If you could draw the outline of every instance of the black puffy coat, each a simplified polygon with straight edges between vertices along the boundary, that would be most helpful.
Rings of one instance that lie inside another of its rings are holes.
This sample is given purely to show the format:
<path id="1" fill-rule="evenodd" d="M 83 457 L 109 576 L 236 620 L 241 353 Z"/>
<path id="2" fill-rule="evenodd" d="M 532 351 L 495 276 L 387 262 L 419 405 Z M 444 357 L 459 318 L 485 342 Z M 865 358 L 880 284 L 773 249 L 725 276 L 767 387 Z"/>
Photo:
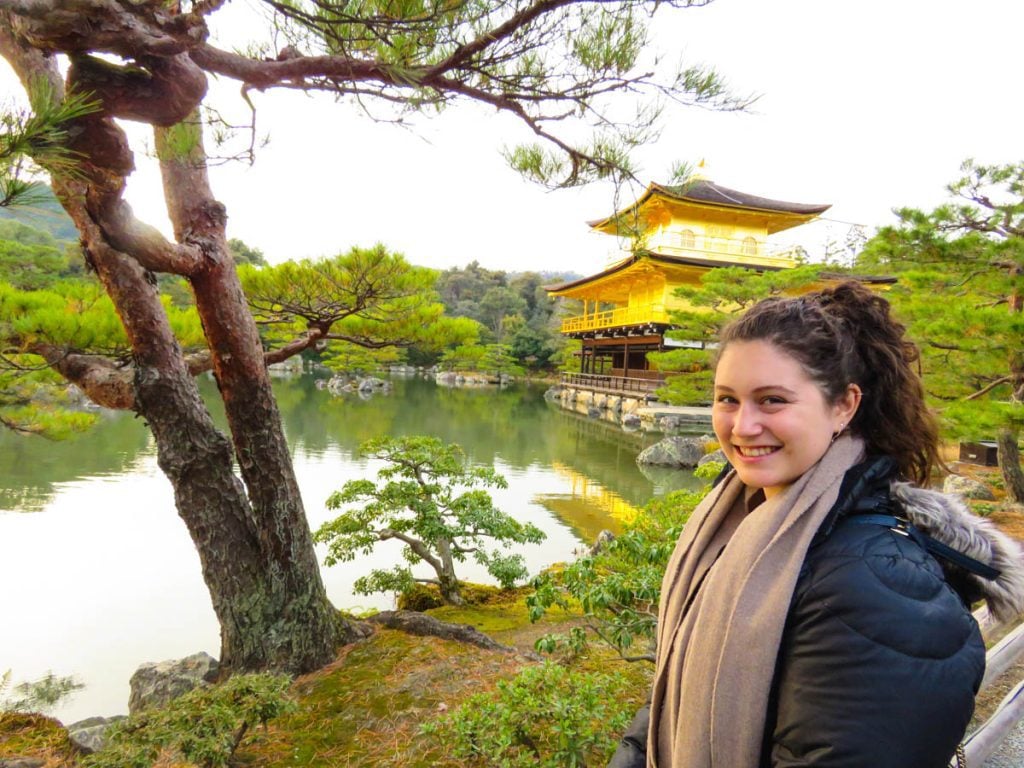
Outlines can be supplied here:
<path id="1" fill-rule="evenodd" d="M 810 547 L 795 590 L 779 652 L 770 703 L 762 765 L 783 768 L 794 766 L 825 766 L 833 768 L 945 768 L 968 726 L 984 671 L 985 650 L 980 631 L 967 606 L 976 595 L 957 593 L 953 583 L 966 592 L 968 583 L 951 570 L 950 574 L 914 539 L 903 531 L 863 520 L 865 515 L 907 512 L 895 509 L 890 494 L 893 463 L 885 458 L 855 466 L 848 472 L 838 501 Z"/>
<path id="2" fill-rule="evenodd" d="M 977 596 L 957 569 L 941 566 L 914 537 L 864 516 L 901 514 L 890 493 L 894 464 L 888 458 L 864 461 L 847 472 L 838 500 L 811 544 L 797 582 L 780 647 L 768 709 L 761 765 L 773 768 L 945 768 L 966 729 L 984 671 L 985 649 L 978 627 L 967 607 Z M 644 768 L 648 715 L 645 708 L 637 715 L 608 768 Z"/>

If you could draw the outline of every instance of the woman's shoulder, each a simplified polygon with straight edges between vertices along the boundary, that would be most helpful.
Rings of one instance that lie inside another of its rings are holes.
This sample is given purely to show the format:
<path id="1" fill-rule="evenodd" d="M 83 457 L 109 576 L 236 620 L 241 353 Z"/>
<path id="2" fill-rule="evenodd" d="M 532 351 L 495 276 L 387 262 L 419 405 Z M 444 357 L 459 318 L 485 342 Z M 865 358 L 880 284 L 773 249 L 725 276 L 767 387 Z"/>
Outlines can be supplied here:
<path id="1" fill-rule="evenodd" d="M 960 652 L 976 633 L 976 625 L 962 599 L 948 582 L 940 565 L 911 537 L 882 525 L 858 523 L 852 517 L 839 523 L 831 535 L 809 554 L 795 592 L 791 618 L 797 624 L 815 627 L 815 632 L 833 638 L 856 636 L 910 657 L 925 658 L 948 658 Z"/>
<path id="2" fill-rule="evenodd" d="M 1019 543 L 998 530 L 992 522 L 971 512 L 960 497 L 918 487 L 895 479 L 894 465 L 884 457 L 875 457 L 852 469 L 845 479 L 837 503 L 809 550 L 803 573 L 842 566 L 852 576 L 859 566 L 850 560 L 862 560 L 860 565 L 870 570 L 882 560 L 891 576 L 903 575 L 888 582 L 898 589 L 902 584 L 911 591 L 944 582 L 952 586 L 968 604 L 984 598 L 992 614 L 1004 621 L 1024 612 L 1024 553 Z"/>

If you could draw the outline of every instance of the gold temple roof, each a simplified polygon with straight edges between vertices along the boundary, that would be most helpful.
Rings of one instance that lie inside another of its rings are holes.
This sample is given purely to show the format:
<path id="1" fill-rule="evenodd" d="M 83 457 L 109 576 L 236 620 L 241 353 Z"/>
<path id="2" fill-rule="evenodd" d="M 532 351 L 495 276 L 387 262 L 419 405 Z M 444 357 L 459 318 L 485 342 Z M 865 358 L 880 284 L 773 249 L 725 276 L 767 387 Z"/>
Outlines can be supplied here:
<path id="1" fill-rule="evenodd" d="M 609 217 L 588 222 L 593 229 L 611 234 L 626 234 L 631 228 L 626 223 L 661 217 L 656 214 L 667 207 L 682 215 L 700 219 L 715 213 L 760 220 L 769 235 L 808 222 L 830 208 L 831 204 L 805 204 L 771 199 L 742 192 L 725 187 L 703 178 L 695 177 L 680 185 L 663 185 L 652 182 L 634 203 Z"/>

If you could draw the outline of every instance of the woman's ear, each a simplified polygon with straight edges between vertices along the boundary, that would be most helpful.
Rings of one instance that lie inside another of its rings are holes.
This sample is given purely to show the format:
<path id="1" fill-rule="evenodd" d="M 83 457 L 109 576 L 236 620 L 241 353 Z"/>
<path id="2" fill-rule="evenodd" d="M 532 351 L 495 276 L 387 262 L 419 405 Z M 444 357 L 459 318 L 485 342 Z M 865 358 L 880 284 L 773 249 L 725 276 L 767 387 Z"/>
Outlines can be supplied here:
<path id="1" fill-rule="evenodd" d="M 862 391 L 857 384 L 851 383 L 848 386 L 846 391 L 834 405 L 834 416 L 836 423 L 833 428 L 835 432 L 841 431 L 850 424 L 858 409 L 862 398 Z"/>

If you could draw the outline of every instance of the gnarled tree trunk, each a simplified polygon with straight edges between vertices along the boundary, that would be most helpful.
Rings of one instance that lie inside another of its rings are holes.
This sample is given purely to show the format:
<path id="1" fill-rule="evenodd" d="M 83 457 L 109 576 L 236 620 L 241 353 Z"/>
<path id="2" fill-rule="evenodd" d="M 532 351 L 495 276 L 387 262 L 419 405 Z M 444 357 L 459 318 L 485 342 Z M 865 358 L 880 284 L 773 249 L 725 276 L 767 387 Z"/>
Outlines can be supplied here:
<path id="1" fill-rule="evenodd" d="M 142 415 L 155 435 L 159 464 L 174 488 L 176 504 L 198 550 L 205 580 L 221 627 L 221 662 L 226 670 L 278 669 L 298 673 L 318 668 L 333 659 L 338 644 L 354 637 L 355 631 L 339 617 L 327 600 L 256 330 L 226 247 L 224 209 L 208 190 L 198 122 L 189 127 L 199 138 L 188 157 L 172 156 L 164 162 L 164 186 L 179 242 L 169 243 L 153 229 L 136 220 L 121 195 L 134 162 L 125 137 L 111 116 L 122 116 L 166 126 L 192 115 L 205 90 L 205 76 L 186 60 L 155 61 L 149 77 L 79 57 L 68 72 L 69 86 L 95 93 L 104 108 L 68 127 L 69 148 L 81 154 L 80 176 L 53 175 L 53 188 L 78 227 L 87 257 L 112 300 L 127 333 L 133 353 L 133 398 L 123 405 Z M 163 310 L 151 271 L 181 274 L 191 282 L 213 358 L 214 371 L 228 414 L 232 442 L 215 428 Z M 0 49 L 35 98 L 61 99 L 65 90 L 53 59 L 27 43 L 10 16 L 0 12 Z M 88 365 L 81 365 L 71 380 L 86 383 Z M 236 454 L 246 485 L 234 474 L 232 463 Z M 46 90 L 29 89 L 30 82 L 48 81 Z"/>

